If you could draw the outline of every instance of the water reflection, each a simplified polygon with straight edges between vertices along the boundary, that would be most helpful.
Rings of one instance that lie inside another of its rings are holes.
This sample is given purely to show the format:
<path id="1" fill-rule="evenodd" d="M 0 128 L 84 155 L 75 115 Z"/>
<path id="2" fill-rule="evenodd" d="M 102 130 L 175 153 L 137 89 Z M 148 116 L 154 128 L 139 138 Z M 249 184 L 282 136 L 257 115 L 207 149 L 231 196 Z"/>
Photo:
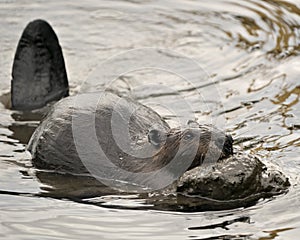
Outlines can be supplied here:
<path id="1" fill-rule="evenodd" d="M 215 224 L 207 226 L 191 227 L 189 227 L 189 230 L 198 230 L 207 229 L 222 228 L 226 230 L 229 230 L 228 226 L 237 222 L 251 223 L 250 222 L 250 218 L 248 217 L 241 217 L 231 220 L 224 221 L 220 223 Z"/>
<path id="2" fill-rule="evenodd" d="M 251 1 L 240 3 L 231 3 L 235 6 L 249 11 L 249 16 L 241 15 L 234 15 L 233 17 L 240 22 L 240 25 L 244 27 L 245 31 L 241 31 L 235 36 L 227 33 L 227 35 L 232 37 L 233 41 L 237 38 L 238 42 L 237 46 L 250 50 L 250 51 L 262 48 L 266 53 L 276 57 L 287 57 L 293 55 L 297 55 L 299 51 L 299 22 L 298 24 L 300 10 L 295 4 L 283 1 L 280 2 L 269 0 L 263 1 Z"/>
<path id="3" fill-rule="evenodd" d="M 30 138 L 37 126 L 37 124 L 32 125 L 28 124 L 17 124 L 13 123 L 12 125 L 7 128 L 13 132 L 13 133 L 10 137 L 10 138 L 15 139 L 19 141 L 19 143 L 26 144 L 29 142 Z"/>
<path id="4" fill-rule="evenodd" d="M 274 239 L 279 236 L 279 233 L 286 231 L 293 230 L 293 228 L 284 228 L 282 229 L 278 229 L 270 231 L 264 231 L 264 232 L 269 234 L 269 237 L 262 237 L 258 239 L 260 240 L 270 240 Z"/>

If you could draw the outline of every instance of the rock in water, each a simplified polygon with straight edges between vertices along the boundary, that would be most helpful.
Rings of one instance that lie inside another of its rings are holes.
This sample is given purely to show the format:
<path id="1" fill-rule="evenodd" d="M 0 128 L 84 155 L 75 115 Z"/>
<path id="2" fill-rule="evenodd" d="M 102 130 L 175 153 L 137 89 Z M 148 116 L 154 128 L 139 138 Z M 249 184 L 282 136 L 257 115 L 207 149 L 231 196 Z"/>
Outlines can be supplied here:
<path id="1" fill-rule="evenodd" d="M 284 176 L 281 172 L 269 166 L 268 168 L 255 156 L 241 152 L 237 152 L 232 156 L 219 162 L 212 166 L 209 171 L 204 171 L 203 166 L 195 168 L 185 173 L 179 180 L 177 184 L 178 200 L 178 204 L 187 209 L 194 209 L 214 210 L 241 207 L 245 207 L 253 204 L 261 198 L 269 197 L 283 193 L 287 191 L 290 185 L 288 178 Z"/>

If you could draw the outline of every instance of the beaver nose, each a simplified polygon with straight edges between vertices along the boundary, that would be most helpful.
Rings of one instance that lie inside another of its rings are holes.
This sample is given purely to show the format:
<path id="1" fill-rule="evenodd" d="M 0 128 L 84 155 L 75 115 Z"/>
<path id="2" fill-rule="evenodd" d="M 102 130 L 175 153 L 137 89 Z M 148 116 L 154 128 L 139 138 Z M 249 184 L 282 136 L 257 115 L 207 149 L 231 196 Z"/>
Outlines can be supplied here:
<path id="1" fill-rule="evenodd" d="M 225 158 L 233 154 L 233 139 L 231 135 L 229 134 L 223 135 L 222 133 L 222 136 L 218 137 L 215 142 L 215 143 L 220 150 L 222 149 L 222 152 L 220 158 Z"/>
<path id="2" fill-rule="evenodd" d="M 225 138 L 225 140 L 222 151 L 223 153 L 223 157 L 227 157 L 233 154 L 233 141 L 234 141 L 231 135 L 229 134 L 227 134 Z"/>

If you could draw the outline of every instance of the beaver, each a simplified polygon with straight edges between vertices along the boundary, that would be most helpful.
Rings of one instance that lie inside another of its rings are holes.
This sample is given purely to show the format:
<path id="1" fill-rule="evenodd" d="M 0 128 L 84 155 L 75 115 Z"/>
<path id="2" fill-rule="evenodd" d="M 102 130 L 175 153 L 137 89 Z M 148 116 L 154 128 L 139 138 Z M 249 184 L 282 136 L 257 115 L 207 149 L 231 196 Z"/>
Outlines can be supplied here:
<path id="1" fill-rule="evenodd" d="M 225 158 L 232 154 L 232 137 L 209 125 L 205 125 L 197 127 L 187 125 L 185 129 L 172 128 L 152 109 L 129 98 L 119 96 L 109 92 L 101 93 L 87 93 L 65 98 L 55 104 L 50 112 L 33 134 L 28 146 L 33 158 L 33 165 L 38 168 L 60 171 L 76 174 L 86 174 L 92 169 L 100 174 L 118 172 L 119 168 L 131 173 L 147 173 L 157 171 L 165 167 L 167 174 L 172 174 L 175 178 L 180 176 L 187 170 L 200 165 L 206 159 L 212 161 Z M 120 176 L 113 176 L 117 178 L 130 181 Z M 107 166 L 106 159 L 113 164 Z M 101 150 L 96 150 L 100 147 L 103 152 L 101 156 Z M 130 179 L 131 183 L 135 179 Z"/>
<path id="2" fill-rule="evenodd" d="M 256 158 L 245 156 L 245 164 L 241 164 L 242 155 L 235 155 L 233 151 L 233 140 L 232 136 L 210 125 L 201 125 L 192 121 L 180 128 L 171 128 L 165 120 L 155 111 L 133 99 L 107 91 L 80 94 L 73 96 L 68 96 L 69 87 L 61 48 L 54 30 L 45 20 L 35 20 L 28 24 L 23 33 L 19 42 L 13 66 L 12 92 L 12 109 L 26 111 L 43 107 L 51 102 L 55 102 L 30 139 L 28 149 L 31 153 L 33 166 L 38 169 L 42 169 L 82 176 L 86 175 L 115 180 L 126 181 L 136 184 L 140 184 L 149 191 L 165 187 L 164 182 L 165 178 L 176 186 L 174 192 L 192 196 L 206 192 L 205 198 L 217 196 L 218 200 L 222 200 L 222 196 L 226 196 L 226 200 L 230 200 L 261 192 L 270 192 L 272 196 L 288 188 L 288 181 L 271 181 L 276 178 L 286 179 L 279 171 L 269 174 L 269 184 L 278 184 L 278 188 L 270 188 L 270 185 L 261 183 L 264 172 L 265 166 Z M 194 172 L 200 173 L 204 163 L 216 164 L 220 167 L 217 174 L 223 173 L 221 184 L 215 184 L 214 174 L 204 179 L 202 175 Z M 245 174 L 250 176 L 257 181 L 244 181 Z M 255 184 L 252 191 L 246 191 L 251 184 Z M 246 173 L 238 175 L 233 174 L 235 170 Z M 235 189 L 245 194 L 234 195 Z M 203 189 L 197 183 L 206 185 Z M 234 175 L 235 184 L 231 183 Z M 152 173 L 154 177 L 149 180 Z"/>

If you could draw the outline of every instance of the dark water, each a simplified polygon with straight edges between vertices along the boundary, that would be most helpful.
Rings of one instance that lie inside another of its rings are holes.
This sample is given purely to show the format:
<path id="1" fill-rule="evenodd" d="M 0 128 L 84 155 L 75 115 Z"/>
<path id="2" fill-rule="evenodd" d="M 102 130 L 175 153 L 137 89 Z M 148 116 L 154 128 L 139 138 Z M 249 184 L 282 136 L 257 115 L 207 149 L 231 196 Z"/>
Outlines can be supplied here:
<path id="1" fill-rule="evenodd" d="M 49 188 L 35 177 L 35 170 L 31 168 L 30 156 L 24 149 L 31 133 L 38 124 L 38 116 L 26 116 L 0 106 L 0 239 L 83 239 L 96 237 L 105 239 L 297 239 L 300 232 L 300 194 L 298 173 L 300 169 L 299 153 L 300 139 L 300 110 L 299 106 L 300 84 L 299 80 L 300 72 L 300 1 L 257 0 L 253 1 L 105 1 L 88 0 L 83 3 L 76 1 L 0 1 L 1 31 L 0 42 L 0 90 L 2 103 L 6 98 L 5 93 L 10 91 L 11 67 L 17 42 L 25 25 L 32 19 L 41 18 L 48 20 L 53 26 L 59 37 L 64 53 L 71 86 L 73 94 L 81 90 L 90 91 L 106 87 L 116 89 L 130 95 L 149 105 L 165 116 L 171 124 L 176 125 L 178 115 L 184 120 L 196 118 L 201 122 L 212 122 L 230 132 L 235 138 L 249 137 L 249 141 L 243 141 L 234 147 L 259 155 L 264 163 L 278 166 L 290 179 L 292 185 L 288 193 L 270 200 L 263 200 L 253 207 L 226 211 L 185 213 L 149 210 L 130 210 L 111 208 L 35 196 Z M 143 202 L 114 195 L 101 200 L 108 206 L 127 206 L 132 207 L 145 206 Z M 185 110 L 192 107 L 191 115 Z M 109 79 L 106 83 L 99 76 Z M 191 64 L 193 60 L 197 62 L 198 66 Z M 121 72 L 122 76 L 114 75 Z"/>

